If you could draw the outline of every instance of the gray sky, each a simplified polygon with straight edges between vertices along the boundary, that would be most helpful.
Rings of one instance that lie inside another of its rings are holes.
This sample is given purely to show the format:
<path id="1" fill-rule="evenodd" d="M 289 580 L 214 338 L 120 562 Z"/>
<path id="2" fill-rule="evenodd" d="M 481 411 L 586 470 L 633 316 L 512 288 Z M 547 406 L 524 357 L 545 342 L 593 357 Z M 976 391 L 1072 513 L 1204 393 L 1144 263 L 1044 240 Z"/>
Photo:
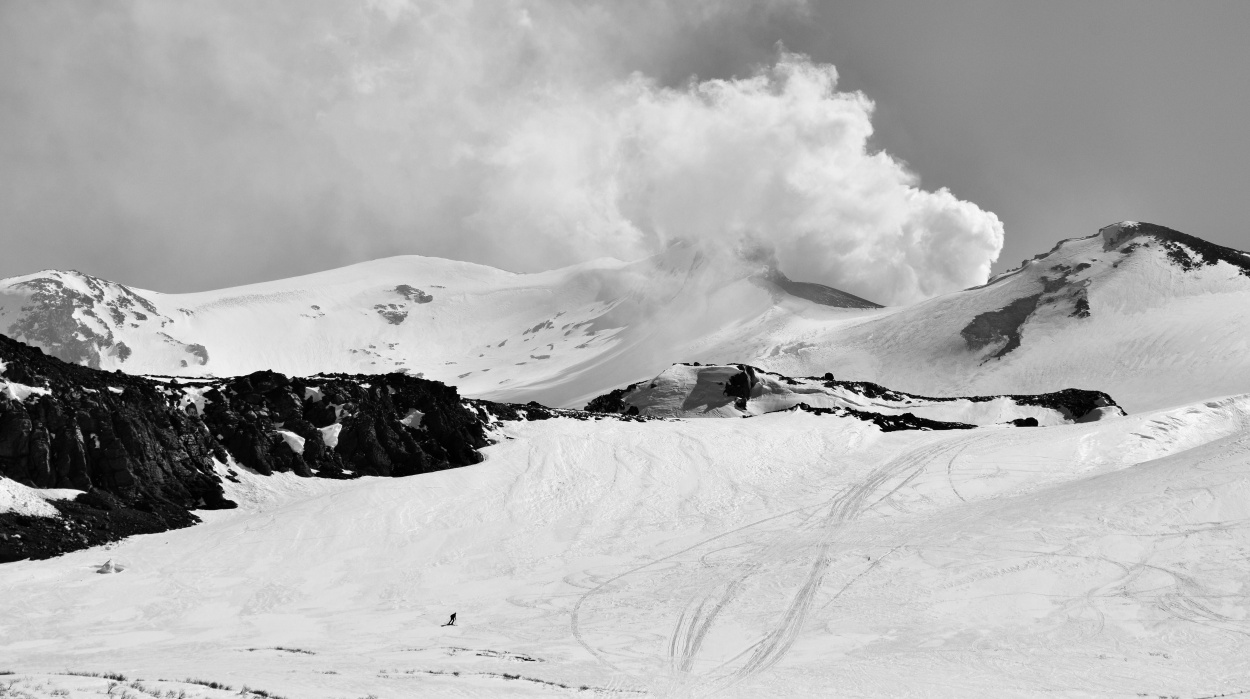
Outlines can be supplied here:
<path id="1" fill-rule="evenodd" d="M 764 244 L 795 278 L 832 284 L 877 300 L 901 302 L 975 283 L 1002 242 L 994 272 L 1121 218 L 1147 220 L 1245 250 L 1250 243 L 1240 212 L 1250 148 L 1243 126 L 1250 109 L 1250 2 L 1000 2 L 996 1 L 751 2 L 514 0 L 473 4 L 429 0 L 223 2 L 0 0 L 0 277 L 65 267 L 160 291 L 192 291 L 289 276 L 389 255 L 412 253 L 472 260 L 523 272 L 601 255 L 645 254 L 676 238 L 693 237 L 711 247 Z M 863 148 L 869 117 L 875 133 Z"/>

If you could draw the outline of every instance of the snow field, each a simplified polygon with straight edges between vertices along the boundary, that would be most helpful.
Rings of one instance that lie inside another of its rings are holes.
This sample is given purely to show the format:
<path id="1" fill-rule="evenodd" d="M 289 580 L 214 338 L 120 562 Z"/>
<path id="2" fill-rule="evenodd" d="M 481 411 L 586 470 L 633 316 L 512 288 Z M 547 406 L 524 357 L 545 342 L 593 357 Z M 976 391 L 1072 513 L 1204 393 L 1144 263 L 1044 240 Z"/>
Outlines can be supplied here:
<path id="1" fill-rule="evenodd" d="M 202 525 L 48 560 L 10 564 L 0 580 L 0 657 L 14 671 L 55 673 L 71 667 L 138 677 L 191 677 L 263 688 L 287 697 L 520 696 L 1070 696 L 1201 695 L 1250 689 L 1250 616 L 1246 598 L 1250 547 L 1250 397 L 1237 397 L 1094 423 L 1046 428 L 884 433 L 853 419 L 786 413 L 741 420 L 685 420 L 643 423 L 562 419 L 510 425 L 480 465 L 408 478 L 338 482 L 250 474 L 236 466 L 229 493 L 239 510 L 207 512 Z M 125 559 L 127 571 L 103 577 L 93 572 L 107 558 Z M 460 614 L 457 627 L 441 627 L 451 612 Z"/>

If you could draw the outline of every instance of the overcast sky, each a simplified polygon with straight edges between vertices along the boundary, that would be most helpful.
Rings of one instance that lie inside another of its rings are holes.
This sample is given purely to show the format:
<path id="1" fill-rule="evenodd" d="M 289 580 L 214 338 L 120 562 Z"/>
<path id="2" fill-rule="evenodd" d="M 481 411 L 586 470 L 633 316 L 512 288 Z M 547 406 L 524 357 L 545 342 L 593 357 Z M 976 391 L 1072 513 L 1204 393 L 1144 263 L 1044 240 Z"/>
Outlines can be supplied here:
<path id="1" fill-rule="evenodd" d="M 1250 2 L 986 1 L 761 2 L 508 0 L 477 3 L 428 0 L 229 2 L 0 0 L 0 277 L 68 267 L 151 290 L 194 291 L 284 277 L 395 254 L 437 255 L 530 272 L 602 255 L 637 257 L 683 238 L 716 250 L 764 249 L 793 277 L 834 285 L 879 301 L 901 303 L 966 286 L 1071 238 L 1124 218 L 1157 222 L 1228 246 L 1250 248 L 1241 202 L 1248 187 L 1250 88 Z"/>

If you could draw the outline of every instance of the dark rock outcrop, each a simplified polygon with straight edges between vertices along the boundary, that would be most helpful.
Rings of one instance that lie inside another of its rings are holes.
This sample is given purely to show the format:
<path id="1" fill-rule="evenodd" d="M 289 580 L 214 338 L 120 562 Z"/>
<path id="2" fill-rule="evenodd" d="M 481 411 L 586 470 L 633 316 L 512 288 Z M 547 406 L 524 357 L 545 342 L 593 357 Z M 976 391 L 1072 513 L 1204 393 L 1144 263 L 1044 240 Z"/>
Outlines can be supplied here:
<path id="1" fill-rule="evenodd" d="M 146 327 L 169 344 L 182 347 L 203 365 L 208 361 L 207 352 L 202 346 L 184 344 L 163 330 L 174 320 L 160 314 L 150 301 L 131 288 L 75 271 L 47 271 L 38 276 L 13 283 L 8 289 L 28 297 L 20 315 L 8 327 L 0 326 L 0 331 L 12 337 L 43 347 L 52 355 L 69 362 L 99 367 L 104 356 L 113 356 L 123 363 L 132 355 L 132 348 L 117 339 L 114 331 L 126 326 L 133 328 Z"/>
<path id="2" fill-rule="evenodd" d="M 758 382 L 754 367 L 747 365 L 738 365 L 739 373 L 733 375 L 726 383 L 724 390 L 725 395 L 735 399 L 735 405 L 741 410 L 745 410 L 753 389 Z"/>
<path id="3" fill-rule="evenodd" d="M 882 308 L 881 305 L 840 290 L 817 283 L 794 281 L 778 270 L 772 268 L 765 278 L 782 291 L 790 295 L 822 305 L 841 308 L 869 309 Z"/>
<path id="4" fill-rule="evenodd" d="M 1035 311 L 1042 296 L 1038 294 L 1017 299 L 1000 309 L 979 314 L 960 332 L 970 350 L 977 351 L 988 346 L 1001 343 L 1000 347 L 991 354 L 989 358 L 1000 358 L 1020 346 L 1022 327 L 1026 321 Z"/>
<path id="5" fill-rule="evenodd" d="M 0 335 L 1 389 L 12 383 L 40 389 L 26 397 L 23 390 L 0 392 L 0 475 L 36 488 L 73 488 L 87 492 L 72 502 L 53 501 L 63 517 L 51 519 L 0 513 L 0 562 L 49 556 L 125 536 L 187 526 L 198 521 L 192 510 L 235 507 L 225 496 L 218 471 L 232 457 L 237 464 L 265 475 L 275 471 L 335 478 L 363 475 L 402 476 L 476 463 L 483 459 L 477 450 L 487 444 L 487 414 L 508 414 L 508 408 L 490 408 L 464 401 L 453 387 L 402 374 L 292 378 L 273 372 L 258 372 L 247 376 L 189 383 L 112 373 L 60 361 L 32 347 Z M 517 419 L 534 419 L 541 411 L 533 408 Z"/>
<path id="6" fill-rule="evenodd" d="M 1112 414 L 1124 414 L 1109 394 L 1099 391 L 1070 388 L 1050 393 L 936 397 L 919 395 L 896 390 L 871 382 L 836 379 L 831 372 L 822 376 L 792 377 L 744 364 L 719 366 L 738 369 L 724 382 L 723 395 L 733 399 L 737 410 L 746 411 L 751 401 L 767 390 L 775 399 L 778 385 L 784 390 L 794 387 L 796 396 L 816 394 L 821 388 L 865 399 L 861 402 L 882 401 L 895 404 L 891 410 L 879 412 L 848 407 L 818 407 L 803 399 L 784 409 L 851 417 L 873 423 L 884 431 L 911 429 L 972 429 L 975 425 L 922 418 L 902 409 L 919 404 L 939 404 L 960 401 L 979 403 L 1007 399 L 1019 406 L 1034 406 L 1055 411 L 1068 423 L 1090 422 Z M 642 381 L 591 399 L 585 411 L 596 413 L 638 415 L 639 409 L 627 399 L 648 389 Z M 1020 418 L 1009 423 L 1019 427 L 1038 426 L 1036 418 Z M 674 366 L 701 366 L 698 362 Z M 656 388 L 656 380 L 648 387 Z"/>
<path id="7" fill-rule="evenodd" d="M 640 383 L 636 383 L 613 390 L 606 394 L 594 398 L 586 405 L 585 410 L 589 412 L 597 413 L 637 415 L 639 411 L 636 406 L 630 406 L 623 402 L 624 396 L 636 388 Z"/>
<path id="8" fill-rule="evenodd" d="M 421 289 L 405 284 L 400 284 L 391 291 L 398 294 L 413 303 L 422 304 L 433 302 L 434 297 Z"/>
<path id="9" fill-rule="evenodd" d="M 1086 320 L 1093 315 L 1088 293 L 1092 278 L 1086 271 L 1095 265 L 1089 261 L 1052 263 L 1049 259 L 1070 243 L 1098 239 L 1101 243 L 1103 272 L 1117 268 L 1127 259 L 1149 249 L 1161 251 L 1167 264 L 1188 272 L 1226 263 L 1246 277 L 1250 277 L 1250 254 L 1203 240 L 1156 224 L 1126 221 L 1102 227 L 1092 236 L 1063 240 L 1048 252 L 1023 262 L 1020 267 L 997 275 L 981 288 L 1002 284 L 1011 279 L 1030 279 L 1036 282 L 1026 295 L 1016 297 L 1001 307 L 978 314 L 960 332 L 969 351 L 976 353 L 989 348 L 981 363 L 1001 359 L 1021 346 L 1023 326 L 1047 312 L 1059 318 Z"/>
<path id="10" fill-rule="evenodd" d="M 909 430 L 927 431 L 976 429 L 975 425 L 963 423 L 932 420 L 920 417 L 908 412 L 897 415 L 890 415 L 859 410 L 851 408 L 827 408 L 813 407 L 803 402 L 788 410 L 806 412 L 818 415 L 830 415 L 853 418 L 873 424 L 882 432 Z"/>

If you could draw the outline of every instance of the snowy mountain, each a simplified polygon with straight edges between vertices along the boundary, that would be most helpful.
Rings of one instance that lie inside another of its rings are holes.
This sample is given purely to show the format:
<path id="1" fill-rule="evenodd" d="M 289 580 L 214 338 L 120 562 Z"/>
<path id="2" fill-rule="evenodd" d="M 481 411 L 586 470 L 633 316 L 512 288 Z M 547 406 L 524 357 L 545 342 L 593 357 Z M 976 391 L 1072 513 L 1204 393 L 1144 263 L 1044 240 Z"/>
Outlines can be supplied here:
<path id="1" fill-rule="evenodd" d="M 189 376 L 229 376 L 270 369 L 303 376 L 326 371 L 360 373 L 408 372 L 456 385 L 468 394 L 506 399 L 546 398 L 551 386 L 571 384 L 578 400 L 648 370 L 656 358 L 784 304 L 825 308 L 872 308 L 875 304 L 818 284 L 793 282 L 775 270 L 743 266 L 728 273 L 680 245 L 660 257 L 633 264 L 605 260 L 540 274 L 520 275 L 468 263 L 412 256 L 384 259 L 309 276 L 212 292 L 172 295 L 134 289 L 76 272 L 47 272 L 0 281 L 0 324 L 10 336 L 37 346 L 66 361 L 142 374 Z"/>
<path id="2" fill-rule="evenodd" d="M 76 272 L 46 272 L 0 281 L 0 330 L 67 360 L 131 373 L 186 376 L 230 376 L 268 369 L 301 376 L 321 372 L 378 373 L 404 371 L 453 384 L 468 396 L 575 407 L 610 389 L 651 377 L 675 361 L 745 363 L 790 375 L 835 375 L 931 396 L 1039 393 L 1074 387 L 1104 390 L 1132 412 L 1250 390 L 1250 275 L 1247 255 L 1151 224 L 1121 223 L 1086 238 L 1068 240 L 990 283 L 907 307 L 883 308 L 823 285 L 793 281 L 766 265 L 710 259 L 680 245 L 655 258 L 633 263 L 603 260 L 539 274 L 514 274 L 479 265 L 413 256 L 390 258 L 291 279 L 203 293 L 163 294 L 131 288 Z"/>
<path id="3" fill-rule="evenodd" d="M 870 313 L 828 324 L 788 322 L 772 336 L 785 339 L 766 349 L 751 344 L 718 348 L 759 366 L 798 376 L 833 371 L 836 375 L 888 383 L 891 387 L 928 395 L 965 395 L 1053 391 L 1072 386 L 1106 391 L 1131 412 L 1250 391 L 1250 255 L 1151 224 L 1126 222 L 1102 228 L 1096 235 L 1069 240 L 979 287 L 931 299 L 913 306 Z"/>

